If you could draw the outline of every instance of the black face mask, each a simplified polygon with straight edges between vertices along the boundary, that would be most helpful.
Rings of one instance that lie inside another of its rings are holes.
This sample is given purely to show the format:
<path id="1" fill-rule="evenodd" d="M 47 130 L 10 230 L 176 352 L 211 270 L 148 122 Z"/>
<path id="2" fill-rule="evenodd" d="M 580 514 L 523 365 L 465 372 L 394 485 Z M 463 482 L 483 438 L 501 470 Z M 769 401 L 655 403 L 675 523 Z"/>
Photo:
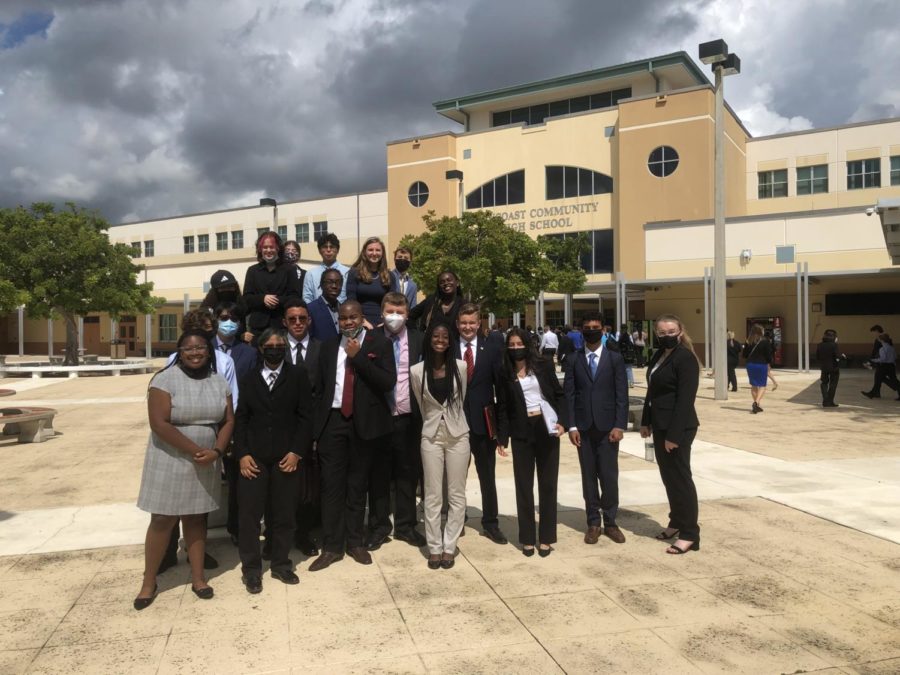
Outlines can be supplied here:
<path id="1" fill-rule="evenodd" d="M 262 350 L 264 359 L 267 365 L 276 366 L 284 360 L 285 356 L 285 351 L 283 347 L 267 347 Z"/>
<path id="2" fill-rule="evenodd" d="M 411 261 L 406 259 L 395 259 L 395 267 L 399 272 L 404 273 L 410 268 Z"/>
<path id="3" fill-rule="evenodd" d="M 676 347 L 679 343 L 680 335 L 665 335 L 663 336 L 658 336 L 657 339 L 658 343 L 662 349 L 672 349 Z"/>
<path id="4" fill-rule="evenodd" d="M 594 344 L 601 341 L 603 333 L 602 329 L 583 329 L 582 332 L 585 341 L 589 343 Z"/>
<path id="5" fill-rule="evenodd" d="M 527 348 L 509 348 L 508 353 L 511 359 L 514 361 L 524 360 L 527 355 Z"/>

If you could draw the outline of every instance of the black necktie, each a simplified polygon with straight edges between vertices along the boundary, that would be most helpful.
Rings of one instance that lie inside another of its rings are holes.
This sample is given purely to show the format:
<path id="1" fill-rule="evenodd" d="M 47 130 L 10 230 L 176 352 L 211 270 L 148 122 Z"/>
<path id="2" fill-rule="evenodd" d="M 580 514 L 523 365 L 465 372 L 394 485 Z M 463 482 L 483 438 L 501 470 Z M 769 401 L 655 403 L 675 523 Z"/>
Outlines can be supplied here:
<path id="1" fill-rule="evenodd" d="M 303 343 L 297 343 L 297 355 L 295 363 L 305 363 L 304 354 L 304 348 Z"/>

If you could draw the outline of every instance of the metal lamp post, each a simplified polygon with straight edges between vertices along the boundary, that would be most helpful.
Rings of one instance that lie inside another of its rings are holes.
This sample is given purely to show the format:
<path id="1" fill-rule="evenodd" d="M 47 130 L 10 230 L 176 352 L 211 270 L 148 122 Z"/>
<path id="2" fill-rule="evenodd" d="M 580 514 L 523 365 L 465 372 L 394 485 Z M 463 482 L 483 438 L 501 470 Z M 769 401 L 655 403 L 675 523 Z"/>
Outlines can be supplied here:
<path id="1" fill-rule="evenodd" d="M 271 231 L 277 232 L 277 201 L 272 198 L 261 198 L 259 202 L 260 206 L 273 206 L 273 219 L 272 224 Z"/>
<path id="2" fill-rule="evenodd" d="M 712 349 L 714 373 L 714 400 L 728 400 L 727 373 L 727 354 L 725 349 L 727 324 L 726 293 L 725 201 L 724 120 L 724 101 L 723 84 L 724 76 L 740 73 L 740 60 L 736 54 L 730 54 L 724 40 L 720 39 L 699 44 L 699 57 L 702 62 L 711 65 L 715 76 L 715 119 L 714 220 L 713 307 L 714 328 Z"/>

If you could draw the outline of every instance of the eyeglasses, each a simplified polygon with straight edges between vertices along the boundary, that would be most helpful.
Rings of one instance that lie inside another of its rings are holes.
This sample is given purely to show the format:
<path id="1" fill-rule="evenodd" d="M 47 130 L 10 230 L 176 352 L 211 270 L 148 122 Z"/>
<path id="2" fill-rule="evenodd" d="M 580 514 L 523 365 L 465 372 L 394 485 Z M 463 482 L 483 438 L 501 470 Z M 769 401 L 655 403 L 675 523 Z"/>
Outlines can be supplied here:
<path id="1" fill-rule="evenodd" d="M 287 323 L 291 324 L 298 323 L 296 324 L 308 323 L 310 317 L 297 316 L 292 317 L 288 317 L 285 319 Z"/>
<path id="2" fill-rule="evenodd" d="M 188 347 L 181 347 L 180 350 L 181 353 L 205 353 L 209 350 L 207 346 L 190 346 Z"/>

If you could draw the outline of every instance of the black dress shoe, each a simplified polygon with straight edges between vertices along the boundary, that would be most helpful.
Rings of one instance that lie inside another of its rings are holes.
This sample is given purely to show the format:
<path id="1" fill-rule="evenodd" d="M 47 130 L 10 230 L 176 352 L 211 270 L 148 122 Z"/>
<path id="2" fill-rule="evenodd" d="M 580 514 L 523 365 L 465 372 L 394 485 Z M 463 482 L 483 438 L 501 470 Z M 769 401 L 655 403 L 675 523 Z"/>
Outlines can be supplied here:
<path id="1" fill-rule="evenodd" d="M 508 544 L 508 541 L 498 526 L 486 526 L 481 535 L 487 537 L 497 544 L 504 545 Z"/>
<path id="2" fill-rule="evenodd" d="M 323 570 L 327 568 L 327 567 L 343 558 L 343 554 L 327 551 L 323 551 L 313 562 L 310 566 L 308 571 L 313 572 Z"/>
<path id="3" fill-rule="evenodd" d="M 198 589 L 192 586 L 191 589 L 194 594 L 199 598 L 205 600 L 212 599 L 214 596 L 214 591 L 212 587 L 207 586 L 207 587 Z"/>
<path id="4" fill-rule="evenodd" d="M 291 585 L 299 584 L 300 580 L 298 576 L 291 570 L 273 570 L 270 571 L 272 577 L 281 581 L 286 584 Z"/>
<path id="5" fill-rule="evenodd" d="M 861 391 L 861 394 L 870 399 L 879 398 L 880 398 L 880 394 L 876 394 L 869 392 L 865 391 Z"/>
<path id="6" fill-rule="evenodd" d="M 366 547 L 368 551 L 375 551 L 381 548 L 382 545 L 391 542 L 391 537 L 386 533 L 376 533 L 371 534 L 367 542 Z"/>
<path id="7" fill-rule="evenodd" d="M 416 530 L 405 532 L 394 532 L 394 539 L 405 542 L 413 546 L 421 548 L 427 544 L 425 537 Z"/>
<path id="8" fill-rule="evenodd" d="M 298 538 L 295 542 L 295 546 L 301 553 L 308 557 L 314 557 L 319 555 L 319 550 L 316 543 L 310 539 L 304 539 Z"/>
<path id="9" fill-rule="evenodd" d="M 535 554 L 535 549 L 532 545 L 532 547 L 528 548 L 523 547 L 522 551 L 523 555 L 527 557 L 531 557 Z"/>
<path id="10" fill-rule="evenodd" d="M 444 558 L 441 559 L 440 564 L 441 569 L 449 570 L 454 567 L 455 563 L 455 559 L 452 557 L 448 558 L 450 559 Z"/>
<path id="11" fill-rule="evenodd" d="M 548 546 L 547 548 L 540 548 L 538 549 L 538 553 L 540 557 L 548 557 L 551 553 L 554 550 L 552 546 Z"/>
<path id="12" fill-rule="evenodd" d="M 371 556 L 364 546 L 354 546 L 347 549 L 348 554 L 359 564 L 368 565 L 372 564 L 372 560 Z"/>
<path id="13" fill-rule="evenodd" d="M 262 581 L 260 575 L 251 575 L 247 576 L 242 576 L 242 581 L 244 584 L 248 593 L 253 594 L 259 594 L 262 590 Z"/>
<path id="14" fill-rule="evenodd" d="M 149 598 L 144 598 L 136 597 L 133 602 L 134 609 L 139 611 L 144 609 L 148 607 L 153 603 L 157 596 L 158 592 L 158 583 L 154 588 L 153 594 Z"/>

